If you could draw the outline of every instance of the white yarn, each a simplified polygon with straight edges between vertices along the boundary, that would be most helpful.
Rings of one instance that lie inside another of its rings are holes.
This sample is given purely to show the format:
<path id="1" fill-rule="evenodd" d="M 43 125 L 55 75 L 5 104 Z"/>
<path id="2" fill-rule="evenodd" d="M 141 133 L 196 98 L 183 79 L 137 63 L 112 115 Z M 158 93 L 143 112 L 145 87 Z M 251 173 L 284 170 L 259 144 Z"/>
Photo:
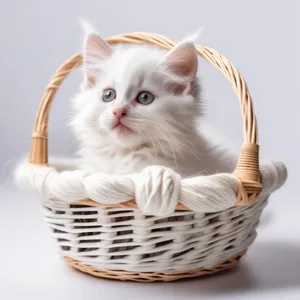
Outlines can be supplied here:
<path id="1" fill-rule="evenodd" d="M 113 203 L 115 204 L 128 201 L 134 199 L 134 182 L 132 176 L 115 176 L 107 175 L 99 173 L 95 173 L 84 178 L 84 185 L 86 197 L 90 198 L 100 203 L 109 204 Z"/>
<path id="2" fill-rule="evenodd" d="M 234 205 L 236 201 L 238 185 L 237 179 L 234 175 L 222 173 L 209 176 L 202 176 L 185 179 L 182 188 L 181 199 L 181 203 L 188 207 L 192 210 L 198 212 L 216 212 L 230 207 Z"/>
<path id="3" fill-rule="evenodd" d="M 287 176 L 287 170 L 285 166 L 282 162 L 272 162 L 272 163 L 261 165 L 260 167 L 261 177 L 262 175 L 263 192 L 266 194 L 270 194 L 282 186 L 286 180 Z"/>
<path id="4" fill-rule="evenodd" d="M 174 212 L 178 203 L 180 193 L 181 179 L 180 175 L 176 173 L 171 169 L 161 167 L 157 166 L 151 166 L 144 169 L 140 174 L 135 176 L 135 198 L 138 205 L 140 209 L 143 213 L 148 214 L 159 216 L 163 216 L 168 215 Z"/>
<path id="5" fill-rule="evenodd" d="M 34 165 L 26 162 L 19 166 L 16 173 L 16 180 L 19 185 L 35 191 L 47 198 L 56 198 L 69 203 L 72 203 L 85 198 L 90 198 L 97 202 L 105 204 L 116 204 L 135 199 L 141 211 L 145 214 L 164 216 L 168 215 L 175 211 L 176 206 L 179 201 L 187 207 L 194 211 L 203 213 L 216 212 L 234 206 L 236 199 L 238 184 L 237 178 L 231 174 L 219 174 L 207 176 L 199 176 L 191 178 L 181 179 L 180 175 L 176 173 L 172 170 L 161 166 L 152 166 L 145 168 L 141 173 L 121 176 L 116 176 L 97 173 L 89 174 L 81 170 L 57 172 L 54 167 Z M 263 185 L 262 195 L 269 194 L 279 188 L 284 182 L 287 176 L 286 169 L 283 163 L 275 163 L 261 166 L 261 170 Z"/>
<path id="6" fill-rule="evenodd" d="M 47 198 L 51 195 L 47 195 L 45 189 L 44 191 L 45 181 L 51 173 L 55 171 L 55 169 L 49 167 L 30 164 L 26 161 L 19 164 L 15 172 L 15 178 L 14 178 L 17 185 L 18 186 L 23 189 L 32 191 L 39 194 L 43 196 Z"/>

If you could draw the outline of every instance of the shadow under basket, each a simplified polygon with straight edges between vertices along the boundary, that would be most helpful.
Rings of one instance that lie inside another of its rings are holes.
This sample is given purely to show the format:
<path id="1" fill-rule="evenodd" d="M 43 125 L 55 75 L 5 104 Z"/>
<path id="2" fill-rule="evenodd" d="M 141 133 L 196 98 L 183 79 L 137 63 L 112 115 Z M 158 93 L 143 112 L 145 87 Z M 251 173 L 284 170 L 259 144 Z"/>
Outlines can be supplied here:
<path id="1" fill-rule="evenodd" d="M 51 80 L 43 96 L 35 122 L 28 171 L 24 176 L 31 177 L 30 182 L 39 185 L 37 189 L 46 198 L 42 207 L 45 218 L 59 246 L 64 260 L 73 267 L 95 276 L 115 279 L 147 282 L 154 281 L 168 281 L 210 274 L 233 267 L 243 255 L 256 237 L 256 229 L 261 214 L 270 194 L 284 183 L 286 175 L 284 167 L 273 166 L 271 171 L 259 169 L 259 153 L 257 125 L 250 94 L 242 76 L 226 58 L 208 47 L 196 46 L 197 53 L 204 59 L 218 69 L 231 83 L 240 103 L 243 120 L 244 143 L 237 166 L 233 174 L 219 174 L 183 179 L 172 170 L 156 166 L 156 174 L 161 174 L 154 179 L 151 165 L 135 177 L 118 176 L 118 178 L 101 175 L 101 183 L 106 182 L 105 190 L 101 184 L 96 192 L 88 189 L 86 182 L 99 182 L 98 177 L 93 180 L 70 182 L 72 176 L 62 175 L 53 167 L 48 167 L 48 123 L 50 106 L 58 89 L 68 74 L 83 62 L 80 54 L 73 56 L 60 67 Z M 123 43 L 150 44 L 169 50 L 176 42 L 160 35 L 144 33 L 135 33 L 108 38 L 107 42 L 111 44 Z M 161 179 L 159 193 L 153 191 L 154 199 L 138 192 L 145 191 L 146 181 L 151 183 L 151 188 Z M 149 203 L 141 207 L 141 202 L 149 199 L 156 203 L 153 207 L 165 208 L 171 205 L 166 212 L 148 211 Z M 76 179 L 81 180 L 85 175 L 76 170 Z M 74 189 L 77 191 L 74 200 L 68 193 Z M 166 186 L 171 189 L 165 193 Z M 59 185 L 59 191 L 54 188 Z M 94 174 L 88 176 L 100 176 Z"/>

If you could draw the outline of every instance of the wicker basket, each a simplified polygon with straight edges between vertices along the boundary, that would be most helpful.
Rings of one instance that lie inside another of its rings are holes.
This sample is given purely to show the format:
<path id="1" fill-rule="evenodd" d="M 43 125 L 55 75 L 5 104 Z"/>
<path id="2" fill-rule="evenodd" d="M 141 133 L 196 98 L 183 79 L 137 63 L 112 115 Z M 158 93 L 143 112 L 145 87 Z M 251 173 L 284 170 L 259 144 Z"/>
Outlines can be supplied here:
<path id="1" fill-rule="evenodd" d="M 43 201 L 43 211 L 46 220 L 60 248 L 63 257 L 68 264 L 84 272 L 97 276 L 122 280 L 143 281 L 168 281 L 210 274 L 233 267 L 243 255 L 256 236 L 256 228 L 261 213 L 266 204 L 271 188 L 260 194 L 262 188 L 258 157 L 259 151 L 256 119 L 253 110 L 252 101 L 245 82 L 241 75 L 226 58 L 210 48 L 197 46 L 197 53 L 215 67 L 230 81 L 240 102 L 244 129 L 244 143 L 234 175 L 227 174 L 237 182 L 232 205 L 227 203 L 223 210 L 214 211 L 198 206 L 188 205 L 184 198 L 180 198 L 175 211 L 167 216 L 144 215 L 134 200 L 110 204 L 104 201 L 85 199 L 71 203 L 56 197 Z M 67 75 L 82 63 L 81 55 L 75 55 L 62 65 L 55 74 L 45 92 L 35 122 L 32 140 L 32 147 L 29 161 L 31 165 L 48 166 L 48 138 L 47 129 L 49 110 L 57 90 Z M 175 45 L 175 41 L 156 34 L 136 33 L 106 39 L 109 44 L 126 43 L 146 43 L 169 49 Z M 195 197 L 188 203 L 198 203 Z M 215 188 L 212 184 L 211 191 Z M 219 198 L 220 203 L 224 200 Z M 226 183 L 223 189 L 227 188 Z"/>

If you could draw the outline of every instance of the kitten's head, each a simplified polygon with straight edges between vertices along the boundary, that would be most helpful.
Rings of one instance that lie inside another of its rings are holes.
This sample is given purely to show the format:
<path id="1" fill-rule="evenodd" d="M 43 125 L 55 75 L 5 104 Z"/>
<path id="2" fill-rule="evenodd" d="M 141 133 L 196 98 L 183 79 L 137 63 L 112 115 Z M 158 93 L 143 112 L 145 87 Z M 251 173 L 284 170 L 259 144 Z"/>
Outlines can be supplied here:
<path id="1" fill-rule="evenodd" d="M 75 117 L 72 124 L 82 143 L 88 146 L 100 147 L 109 145 L 114 145 L 119 148 L 130 149 L 145 145 L 152 145 L 157 143 L 166 142 L 176 151 L 187 143 L 184 139 L 194 126 L 195 119 L 199 114 L 199 89 L 196 76 L 198 62 L 195 48 L 193 43 L 188 41 L 181 42 L 168 52 L 150 46 L 120 45 L 113 48 L 109 45 L 94 31 L 90 31 L 85 38 L 83 53 L 84 84 L 81 93 L 75 98 Z"/>

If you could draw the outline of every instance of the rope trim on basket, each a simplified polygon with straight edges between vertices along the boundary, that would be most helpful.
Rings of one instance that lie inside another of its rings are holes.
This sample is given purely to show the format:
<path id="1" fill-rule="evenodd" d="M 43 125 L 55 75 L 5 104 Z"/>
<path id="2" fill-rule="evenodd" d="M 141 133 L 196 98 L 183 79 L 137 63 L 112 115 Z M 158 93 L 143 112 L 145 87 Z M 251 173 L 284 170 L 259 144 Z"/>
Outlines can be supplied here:
<path id="1" fill-rule="evenodd" d="M 55 167 L 35 165 L 26 162 L 20 165 L 16 173 L 16 179 L 20 185 L 33 189 L 47 198 L 58 199 L 68 203 L 74 203 L 80 200 L 79 204 L 88 204 L 83 199 L 88 198 L 108 207 L 121 204 L 125 207 L 137 207 L 145 214 L 160 216 L 166 216 L 178 209 L 205 213 L 221 211 L 233 206 L 237 203 L 242 203 L 244 198 L 248 197 L 241 181 L 234 174 L 218 174 L 207 176 L 201 176 L 183 179 L 171 169 L 159 166 L 149 166 L 140 173 L 120 176 L 98 173 L 88 174 L 80 170 L 58 172 Z M 286 176 L 286 168 L 281 162 L 261 166 L 261 173 L 263 184 L 262 196 L 270 193 L 277 189 L 284 183 Z M 136 198 L 136 204 L 128 201 Z"/>

